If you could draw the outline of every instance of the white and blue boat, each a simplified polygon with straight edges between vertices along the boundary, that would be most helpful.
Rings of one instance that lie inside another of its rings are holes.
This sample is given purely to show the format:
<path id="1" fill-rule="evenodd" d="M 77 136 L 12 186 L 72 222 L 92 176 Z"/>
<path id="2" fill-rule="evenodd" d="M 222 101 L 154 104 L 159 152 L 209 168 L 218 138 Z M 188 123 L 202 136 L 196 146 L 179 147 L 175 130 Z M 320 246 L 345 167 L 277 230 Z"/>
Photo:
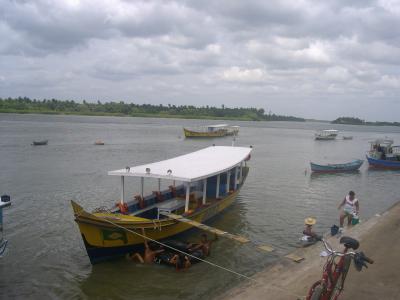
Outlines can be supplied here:
<path id="1" fill-rule="evenodd" d="M 310 162 L 311 170 L 314 172 L 327 172 L 325 173 L 332 172 L 342 172 L 355 171 L 359 169 L 363 163 L 365 161 L 361 160 L 358 159 L 351 162 L 338 164 L 328 164 L 324 165 L 316 164 L 312 162 Z"/>
<path id="2" fill-rule="evenodd" d="M 387 139 L 377 139 L 377 140 L 370 142 L 371 146 L 370 150 L 367 154 L 366 157 L 370 166 L 371 167 L 385 169 L 400 169 L 400 146 L 393 146 L 393 140 Z"/>

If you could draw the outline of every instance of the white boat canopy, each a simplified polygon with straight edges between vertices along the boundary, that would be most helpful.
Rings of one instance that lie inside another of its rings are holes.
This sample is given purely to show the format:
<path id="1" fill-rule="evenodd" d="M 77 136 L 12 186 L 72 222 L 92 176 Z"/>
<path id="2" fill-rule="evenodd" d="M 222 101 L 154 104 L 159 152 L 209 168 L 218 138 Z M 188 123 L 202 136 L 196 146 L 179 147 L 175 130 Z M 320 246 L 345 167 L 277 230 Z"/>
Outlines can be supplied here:
<path id="1" fill-rule="evenodd" d="M 214 125 L 209 125 L 205 127 L 212 128 L 220 128 L 227 127 L 230 125 L 226 124 L 218 124 Z"/>
<path id="2" fill-rule="evenodd" d="M 227 171 L 238 165 L 248 157 L 252 150 L 251 148 L 243 147 L 219 146 L 212 146 L 207 148 L 166 160 L 118 170 L 108 172 L 108 175 L 137 177 L 158 178 L 188 182 L 193 182 L 201 180 Z"/>
<path id="3" fill-rule="evenodd" d="M 337 133 L 339 131 L 337 130 L 331 129 L 328 129 L 324 130 L 318 130 L 321 132 L 333 133 Z"/>

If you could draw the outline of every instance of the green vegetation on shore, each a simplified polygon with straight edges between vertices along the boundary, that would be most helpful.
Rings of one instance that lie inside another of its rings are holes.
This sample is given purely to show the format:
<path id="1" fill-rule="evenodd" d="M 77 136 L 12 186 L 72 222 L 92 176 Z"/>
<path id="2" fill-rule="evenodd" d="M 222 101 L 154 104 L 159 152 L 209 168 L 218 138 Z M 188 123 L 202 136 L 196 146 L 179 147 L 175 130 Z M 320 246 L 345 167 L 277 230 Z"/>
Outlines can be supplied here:
<path id="1" fill-rule="evenodd" d="M 43 100 L 38 100 L 25 97 L 19 97 L 17 98 L 8 98 L 4 99 L 0 98 L 0 113 L 27 113 L 50 114 L 96 115 L 103 116 L 120 116 L 143 117 L 179 118 L 196 119 L 221 119 L 240 120 L 263 121 L 300 121 L 304 123 L 305 119 L 291 116 L 284 116 L 272 114 L 265 114 L 264 109 L 250 108 L 228 108 L 223 105 L 219 108 L 208 106 L 197 107 L 191 106 L 161 105 L 139 104 L 119 102 L 110 102 L 102 103 L 99 101 L 96 103 L 89 103 L 84 100 L 82 104 L 71 100 L 64 101 L 55 99 Z"/>
<path id="2" fill-rule="evenodd" d="M 356 125 L 360 125 L 379 126 L 400 126 L 400 122 L 368 122 L 364 120 L 358 118 L 352 117 L 340 117 L 330 123 L 335 124 L 339 124 Z"/>

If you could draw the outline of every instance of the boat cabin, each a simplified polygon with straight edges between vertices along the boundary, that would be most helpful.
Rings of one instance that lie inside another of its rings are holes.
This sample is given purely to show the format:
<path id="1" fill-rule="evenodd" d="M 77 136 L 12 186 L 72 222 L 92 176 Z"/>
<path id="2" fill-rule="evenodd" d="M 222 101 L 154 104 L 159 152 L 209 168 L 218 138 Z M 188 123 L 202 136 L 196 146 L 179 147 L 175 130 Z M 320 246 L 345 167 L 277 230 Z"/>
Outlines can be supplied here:
<path id="1" fill-rule="evenodd" d="M 339 132 L 338 130 L 330 129 L 326 130 L 320 130 L 315 133 L 315 139 L 320 140 L 330 140 L 335 139 Z"/>
<path id="2" fill-rule="evenodd" d="M 378 140 L 371 141 L 370 144 L 369 156 L 375 159 L 387 160 L 400 161 L 400 146 L 393 146 L 393 140 L 389 139 L 376 139 Z"/>
<path id="3" fill-rule="evenodd" d="M 222 130 L 226 130 L 228 129 L 226 128 L 230 126 L 227 124 L 219 124 L 215 125 L 211 125 L 207 126 L 207 131 L 209 132 L 213 132 Z"/>
<path id="4" fill-rule="evenodd" d="M 225 197 L 240 188 L 247 174 L 246 160 L 250 157 L 251 148 L 220 146 L 212 146 L 201 150 L 167 160 L 108 172 L 109 175 L 120 177 L 121 191 L 120 201 L 112 212 L 127 214 L 140 218 L 153 219 L 164 219 L 163 213 L 169 213 L 189 215 L 214 202 Z M 140 193 L 132 198 L 126 196 L 125 189 L 125 179 L 131 177 L 140 177 Z M 158 184 L 152 194 L 144 195 L 145 179 L 157 179 Z M 168 189 L 161 190 L 161 182 L 167 181 L 169 185 Z"/>

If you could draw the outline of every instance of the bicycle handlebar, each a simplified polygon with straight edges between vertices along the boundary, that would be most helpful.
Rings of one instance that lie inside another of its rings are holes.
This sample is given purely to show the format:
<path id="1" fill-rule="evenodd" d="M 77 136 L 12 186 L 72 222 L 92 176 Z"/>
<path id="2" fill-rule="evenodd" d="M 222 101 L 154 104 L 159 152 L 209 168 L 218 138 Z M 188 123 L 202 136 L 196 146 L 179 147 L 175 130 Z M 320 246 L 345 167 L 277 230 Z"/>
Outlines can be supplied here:
<path id="1" fill-rule="evenodd" d="M 332 248 L 327 241 L 322 238 L 321 237 L 321 241 L 323 242 L 325 248 L 330 254 L 334 254 L 335 256 L 339 256 L 356 255 L 356 252 L 351 251 L 346 253 L 344 253 L 337 251 L 333 250 Z M 368 258 L 369 260 L 373 262 L 372 260 Z"/>
<path id="2" fill-rule="evenodd" d="M 322 238 L 321 237 L 320 242 L 321 240 L 325 248 L 330 254 L 331 255 L 339 256 L 339 257 L 351 255 L 354 258 L 356 256 L 360 257 L 360 253 L 355 252 L 351 251 L 344 253 L 337 251 L 333 250 L 329 243 L 325 240 Z M 362 254 L 361 257 L 362 261 L 364 261 L 370 264 L 372 264 L 374 263 L 373 259 L 370 258 L 366 256 L 365 255 L 362 251 L 361 254 Z M 365 263 L 364 265 L 366 266 Z"/>

